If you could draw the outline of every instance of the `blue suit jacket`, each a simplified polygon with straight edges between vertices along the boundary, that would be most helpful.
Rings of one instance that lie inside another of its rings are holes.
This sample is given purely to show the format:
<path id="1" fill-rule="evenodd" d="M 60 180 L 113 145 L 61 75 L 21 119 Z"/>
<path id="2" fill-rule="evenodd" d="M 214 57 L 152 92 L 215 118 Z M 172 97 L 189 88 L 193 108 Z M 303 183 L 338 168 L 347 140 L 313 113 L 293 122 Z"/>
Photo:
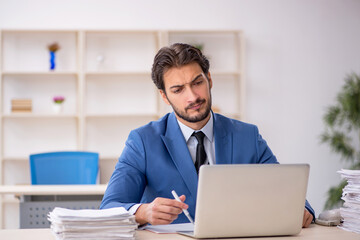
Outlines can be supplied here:
<path id="1" fill-rule="evenodd" d="M 198 179 L 196 171 L 184 138 L 174 114 L 170 113 L 156 121 L 134 130 L 130 133 L 123 151 L 111 177 L 100 208 L 123 207 L 127 209 L 137 203 L 150 203 L 157 197 L 172 198 L 171 190 L 175 190 L 179 195 L 186 195 L 186 202 L 189 206 L 189 212 L 194 218 L 197 193 Z M 214 114 L 215 159 L 217 164 L 253 164 L 278 163 L 276 158 L 271 151 L 266 142 L 260 135 L 256 126 L 227 118 L 218 114 Z M 189 222 L 183 213 L 173 223 Z M 314 216 L 314 212 L 307 201 L 305 206 Z"/>

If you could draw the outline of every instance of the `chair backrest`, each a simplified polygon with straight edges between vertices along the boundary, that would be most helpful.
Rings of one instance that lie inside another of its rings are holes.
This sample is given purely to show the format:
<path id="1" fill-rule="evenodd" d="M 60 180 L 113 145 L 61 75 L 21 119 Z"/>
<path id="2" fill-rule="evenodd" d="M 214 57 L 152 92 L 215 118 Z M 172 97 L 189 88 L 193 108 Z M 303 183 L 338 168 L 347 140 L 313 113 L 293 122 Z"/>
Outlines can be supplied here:
<path id="1" fill-rule="evenodd" d="M 96 184 L 98 172 L 98 166 L 99 154 L 92 152 L 66 151 L 68 152 L 54 152 L 35 154 L 30 155 L 31 184 L 35 185 L 38 184 Z"/>

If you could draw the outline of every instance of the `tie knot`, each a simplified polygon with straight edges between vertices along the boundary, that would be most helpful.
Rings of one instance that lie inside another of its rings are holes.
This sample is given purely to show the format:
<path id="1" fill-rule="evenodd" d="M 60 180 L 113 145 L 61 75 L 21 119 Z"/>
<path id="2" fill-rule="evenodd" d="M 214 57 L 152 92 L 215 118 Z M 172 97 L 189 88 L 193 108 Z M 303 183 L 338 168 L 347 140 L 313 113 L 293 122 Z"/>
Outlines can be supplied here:
<path id="1" fill-rule="evenodd" d="M 197 131 L 199 132 L 195 132 L 191 135 L 195 136 L 198 142 L 198 143 L 203 144 L 203 140 L 205 136 L 205 134 L 201 131 Z"/>

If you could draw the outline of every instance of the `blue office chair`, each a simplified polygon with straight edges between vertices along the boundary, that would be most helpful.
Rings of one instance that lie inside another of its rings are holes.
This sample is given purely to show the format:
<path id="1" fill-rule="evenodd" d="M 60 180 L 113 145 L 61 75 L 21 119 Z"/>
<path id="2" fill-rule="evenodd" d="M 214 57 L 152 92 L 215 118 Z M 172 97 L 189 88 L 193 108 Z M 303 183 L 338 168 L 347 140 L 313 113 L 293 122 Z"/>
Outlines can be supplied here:
<path id="1" fill-rule="evenodd" d="M 30 155 L 31 184 L 34 185 L 42 184 L 46 185 L 55 184 L 96 184 L 98 172 L 98 167 L 99 153 L 87 152 L 71 151 L 73 152 L 54 152 L 35 154 Z"/>

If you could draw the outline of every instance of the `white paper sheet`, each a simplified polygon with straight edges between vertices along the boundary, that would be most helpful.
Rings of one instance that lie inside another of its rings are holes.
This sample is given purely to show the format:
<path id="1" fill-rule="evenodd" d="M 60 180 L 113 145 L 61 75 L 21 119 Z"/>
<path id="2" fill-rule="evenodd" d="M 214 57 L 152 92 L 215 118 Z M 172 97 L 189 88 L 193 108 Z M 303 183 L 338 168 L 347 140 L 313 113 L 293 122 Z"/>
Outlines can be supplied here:
<path id="1" fill-rule="evenodd" d="M 178 224 L 160 225 L 148 225 L 142 228 L 141 229 L 150 231 L 156 233 L 176 233 L 180 231 L 194 231 L 194 224 L 190 223 L 184 223 L 182 224 Z"/>

